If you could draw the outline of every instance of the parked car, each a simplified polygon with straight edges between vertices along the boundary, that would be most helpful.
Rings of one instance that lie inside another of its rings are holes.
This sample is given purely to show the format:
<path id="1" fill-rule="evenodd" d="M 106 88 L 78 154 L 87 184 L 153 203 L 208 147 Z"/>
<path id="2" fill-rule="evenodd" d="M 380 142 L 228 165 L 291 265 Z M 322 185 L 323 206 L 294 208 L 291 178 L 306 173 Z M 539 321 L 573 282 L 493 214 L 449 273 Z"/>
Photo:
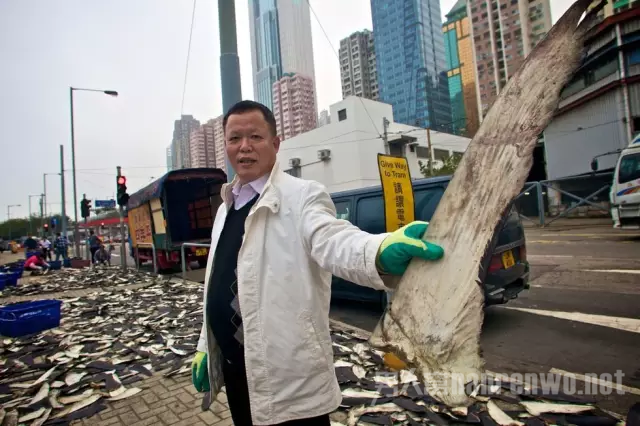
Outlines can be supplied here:
<path id="1" fill-rule="evenodd" d="M 512 205 L 503 219 L 503 224 L 495 239 L 495 245 L 488 253 L 483 261 L 485 276 L 479 278 L 484 288 L 486 306 L 505 303 L 517 297 L 519 293 L 528 288 L 530 266 L 527 260 L 524 228 L 516 209 Z M 366 232 L 377 234 L 385 232 L 384 202 L 381 186 L 375 186 L 335 193 L 331 195 L 336 207 L 338 217 L 348 220 Z M 430 221 L 452 176 L 418 179 L 413 182 L 415 213 L 415 220 Z M 332 298 L 378 303 L 383 309 L 387 304 L 387 296 L 386 292 L 357 285 L 334 276 L 332 280 Z"/>

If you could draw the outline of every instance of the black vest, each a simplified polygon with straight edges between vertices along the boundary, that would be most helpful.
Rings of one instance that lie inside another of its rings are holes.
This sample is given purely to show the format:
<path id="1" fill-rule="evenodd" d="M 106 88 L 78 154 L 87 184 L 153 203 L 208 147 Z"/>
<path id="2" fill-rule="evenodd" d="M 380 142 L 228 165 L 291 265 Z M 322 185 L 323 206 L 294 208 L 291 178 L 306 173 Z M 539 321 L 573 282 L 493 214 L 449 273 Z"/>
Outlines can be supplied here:
<path id="1" fill-rule="evenodd" d="M 251 208 L 258 198 L 257 194 L 253 199 L 237 211 L 233 205 L 229 210 L 215 251 L 213 269 L 208 285 L 207 300 L 207 321 L 222 352 L 224 358 L 232 362 L 243 362 L 243 347 L 234 335 L 242 325 L 241 319 L 232 306 L 232 302 L 237 293 L 237 282 L 236 273 L 239 251 L 241 247 L 243 238 L 245 221 Z"/>

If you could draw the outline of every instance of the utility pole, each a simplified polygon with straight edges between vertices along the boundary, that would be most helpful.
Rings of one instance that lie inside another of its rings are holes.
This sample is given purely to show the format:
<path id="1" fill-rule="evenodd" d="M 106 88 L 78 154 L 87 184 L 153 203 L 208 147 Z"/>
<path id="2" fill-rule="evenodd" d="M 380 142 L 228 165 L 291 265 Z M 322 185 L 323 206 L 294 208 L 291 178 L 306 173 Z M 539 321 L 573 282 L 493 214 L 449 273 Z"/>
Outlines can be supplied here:
<path id="1" fill-rule="evenodd" d="M 65 239 L 67 236 L 66 210 L 65 180 L 64 177 L 64 163 L 63 146 L 61 143 L 60 148 L 60 165 L 61 187 L 61 204 L 62 202 L 61 211 L 61 234 Z"/>
<path id="2" fill-rule="evenodd" d="M 29 195 L 29 236 L 33 236 L 34 235 L 32 227 L 33 218 L 31 204 L 31 199 L 34 197 L 38 197 L 41 195 Z"/>
<path id="3" fill-rule="evenodd" d="M 84 217 L 85 231 L 85 253 L 86 255 L 88 260 L 90 260 L 90 265 L 94 266 L 93 265 L 93 259 L 91 258 L 91 254 L 89 244 L 89 239 L 87 238 L 88 230 L 87 224 L 88 220 L 88 215 Z M 83 200 L 86 200 L 86 193 L 84 193 L 83 196 Z M 78 245 L 79 243 L 79 238 L 78 240 Z"/>
<path id="4" fill-rule="evenodd" d="M 225 0 L 218 0 L 220 53 L 221 85 L 223 109 L 223 115 L 236 103 L 242 100 L 240 70 L 237 43 L 235 8 L 235 1 Z M 235 173 L 225 152 L 225 161 L 228 183 L 233 180 Z"/>
<path id="5" fill-rule="evenodd" d="M 43 176 L 43 206 L 44 204 L 43 211 L 45 217 L 47 213 L 46 204 L 46 196 L 47 192 L 46 187 L 46 177 L 47 173 L 44 173 Z"/>
<path id="6" fill-rule="evenodd" d="M 40 199 L 40 210 L 41 222 L 41 226 L 42 236 L 44 236 L 44 212 L 43 208 L 44 198 L 44 194 L 41 194 Z"/>
<path id="7" fill-rule="evenodd" d="M 11 222 L 10 211 L 11 207 L 21 207 L 20 203 L 15 205 L 8 205 L 7 208 L 7 220 L 9 228 L 9 241 L 12 241 L 12 227 Z"/>
<path id="8" fill-rule="evenodd" d="M 122 205 L 119 205 L 120 228 L 121 240 L 120 255 L 121 259 L 121 263 L 123 271 L 127 269 L 126 246 L 125 232 L 124 221 L 124 210 Z M 122 176 L 121 171 L 121 167 L 117 165 L 117 180 Z"/>
<path id="9" fill-rule="evenodd" d="M 432 148 L 430 131 L 430 127 L 427 127 L 427 141 L 429 153 L 429 173 L 432 177 L 433 175 L 433 166 L 434 158 Z"/>
<path id="10" fill-rule="evenodd" d="M 80 251 L 80 241 L 78 225 L 77 204 L 76 170 L 75 163 L 75 146 L 74 121 L 73 88 L 70 86 L 70 113 L 71 135 L 72 172 L 73 190 L 74 218 L 74 246 L 75 244 L 74 256 L 81 258 Z"/>
<path id="11" fill-rule="evenodd" d="M 387 156 L 390 153 L 388 141 L 388 127 L 390 123 L 386 117 L 384 117 L 383 120 L 383 138 L 385 153 Z"/>

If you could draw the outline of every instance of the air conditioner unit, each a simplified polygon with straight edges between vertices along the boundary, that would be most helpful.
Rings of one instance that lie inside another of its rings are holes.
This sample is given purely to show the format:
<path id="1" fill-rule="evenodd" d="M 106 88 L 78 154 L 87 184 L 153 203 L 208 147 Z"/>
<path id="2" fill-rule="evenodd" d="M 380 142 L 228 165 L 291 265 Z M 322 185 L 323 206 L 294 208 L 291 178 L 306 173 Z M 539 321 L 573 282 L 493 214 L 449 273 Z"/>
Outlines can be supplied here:
<path id="1" fill-rule="evenodd" d="M 329 160 L 330 158 L 330 153 L 331 153 L 329 149 L 318 150 L 318 159 L 324 161 Z"/>
<path id="2" fill-rule="evenodd" d="M 289 161 L 290 168 L 291 167 L 300 167 L 301 162 L 300 158 L 291 158 Z"/>

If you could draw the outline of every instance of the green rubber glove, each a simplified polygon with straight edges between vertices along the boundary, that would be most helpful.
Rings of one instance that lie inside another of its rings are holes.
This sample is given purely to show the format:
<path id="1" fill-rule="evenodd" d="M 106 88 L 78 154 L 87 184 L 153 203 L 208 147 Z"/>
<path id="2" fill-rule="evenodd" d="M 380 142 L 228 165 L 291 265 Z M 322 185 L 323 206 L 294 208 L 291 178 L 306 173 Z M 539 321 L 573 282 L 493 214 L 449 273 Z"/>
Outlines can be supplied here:
<path id="1" fill-rule="evenodd" d="M 210 391 L 210 386 L 208 374 L 207 354 L 204 352 L 197 352 L 192 362 L 192 381 L 195 387 L 198 392 L 206 392 Z"/>
<path id="2" fill-rule="evenodd" d="M 397 230 L 384 239 L 378 251 L 376 262 L 377 267 L 380 272 L 393 275 L 402 275 L 406 270 L 412 258 L 416 257 L 428 260 L 436 260 L 441 258 L 444 254 L 443 248 L 437 245 L 422 240 L 422 237 L 426 231 L 428 226 L 428 222 L 414 221 Z"/>

